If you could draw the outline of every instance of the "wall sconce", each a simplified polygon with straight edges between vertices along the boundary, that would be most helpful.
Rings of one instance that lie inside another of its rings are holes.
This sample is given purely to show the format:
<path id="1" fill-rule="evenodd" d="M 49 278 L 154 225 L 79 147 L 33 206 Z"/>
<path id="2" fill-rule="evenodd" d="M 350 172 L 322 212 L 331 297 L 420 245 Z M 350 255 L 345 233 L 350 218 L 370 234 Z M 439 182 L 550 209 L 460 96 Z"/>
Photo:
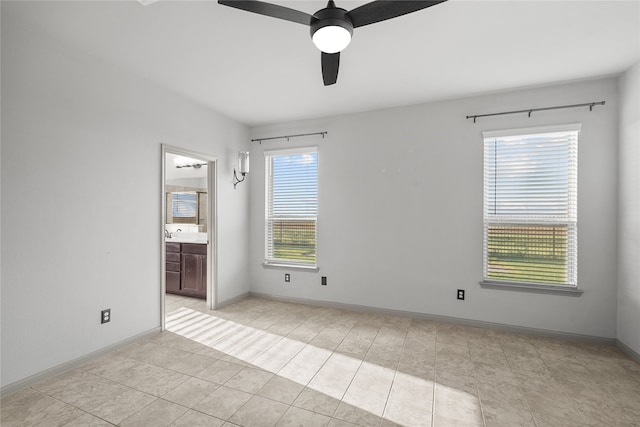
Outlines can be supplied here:
<path id="1" fill-rule="evenodd" d="M 241 182 L 245 180 L 246 176 L 249 172 L 249 152 L 238 152 L 238 170 L 234 169 L 234 189 L 236 189 L 236 185 Z M 237 173 L 241 173 L 242 179 L 238 179 Z"/>

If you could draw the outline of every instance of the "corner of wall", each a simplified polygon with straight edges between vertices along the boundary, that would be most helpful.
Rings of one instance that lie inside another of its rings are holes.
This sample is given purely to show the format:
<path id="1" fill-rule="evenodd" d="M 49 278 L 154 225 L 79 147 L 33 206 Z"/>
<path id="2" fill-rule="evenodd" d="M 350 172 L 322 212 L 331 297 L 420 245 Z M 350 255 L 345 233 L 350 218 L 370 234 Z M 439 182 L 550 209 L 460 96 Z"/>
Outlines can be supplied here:
<path id="1" fill-rule="evenodd" d="M 619 89 L 618 178 L 618 233 L 617 300 L 617 338 L 622 348 L 627 348 L 638 354 L 640 353 L 640 330 L 637 326 L 640 322 L 640 201 L 640 94 L 640 63 L 637 63 L 619 77 Z"/>

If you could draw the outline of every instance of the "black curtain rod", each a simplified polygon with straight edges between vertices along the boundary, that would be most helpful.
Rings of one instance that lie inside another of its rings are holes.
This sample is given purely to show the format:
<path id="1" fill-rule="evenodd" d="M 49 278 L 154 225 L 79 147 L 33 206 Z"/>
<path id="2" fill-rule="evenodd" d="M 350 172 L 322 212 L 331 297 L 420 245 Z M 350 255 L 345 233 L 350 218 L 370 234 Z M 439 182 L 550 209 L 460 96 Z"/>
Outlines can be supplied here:
<path id="1" fill-rule="evenodd" d="M 266 141 L 278 139 L 287 139 L 288 142 L 290 138 L 309 136 L 316 135 L 322 135 L 322 136 L 324 140 L 324 136 L 329 132 L 325 131 L 320 132 L 302 134 L 288 135 L 274 137 L 262 138 L 252 139 L 251 142 L 259 142 L 260 144 L 264 141 Z"/>
<path id="2" fill-rule="evenodd" d="M 475 124 L 477 118 L 493 116 L 513 114 L 524 113 L 528 113 L 528 116 L 531 117 L 532 112 L 541 111 L 572 108 L 584 107 L 588 106 L 590 111 L 592 111 L 594 106 L 599 105 L 605 105 L 605 101 L 598 101 L 600 102 L 595 102 L 578 104 L 558 106 L 551 107 L 537 108 L 523 110 L 511 111 L 495 113 L 475 115 L 467 115 L 465 119 L 471 119 L 472 117 Z"/>

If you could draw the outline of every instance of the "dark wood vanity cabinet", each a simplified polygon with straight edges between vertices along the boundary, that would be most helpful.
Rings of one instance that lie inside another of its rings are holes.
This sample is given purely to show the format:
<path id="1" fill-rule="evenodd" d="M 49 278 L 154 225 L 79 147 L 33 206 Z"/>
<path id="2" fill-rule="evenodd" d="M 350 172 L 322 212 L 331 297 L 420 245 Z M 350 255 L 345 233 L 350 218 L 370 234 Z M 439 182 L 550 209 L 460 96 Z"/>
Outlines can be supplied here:
<path id="1" fill-rule="evenodd" d="M 204 298 L 206 298 L 206 279 L 207 263 L 206 254 L 207 246 L 202 244 L 193 244 L 183 243 L 181 253 L 182 268 L 181 273 L 181 289 L 184 294 Z"/>
<path id="2" fill-rule="evenodd" d="M 207 244 L 177 243 L 166 243 L 166 292 L 170 293 L 201 298 L 206 299 L 207 248 Z"/>

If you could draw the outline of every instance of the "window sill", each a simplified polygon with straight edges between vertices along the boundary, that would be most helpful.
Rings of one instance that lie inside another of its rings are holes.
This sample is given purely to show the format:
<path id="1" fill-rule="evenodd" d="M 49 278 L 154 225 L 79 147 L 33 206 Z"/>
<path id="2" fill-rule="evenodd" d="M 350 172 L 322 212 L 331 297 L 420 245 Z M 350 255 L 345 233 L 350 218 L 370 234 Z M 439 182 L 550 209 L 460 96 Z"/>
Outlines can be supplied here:
<path id="1" fill-rule="evenodd" d="M 508 290 L 512 290 L 526 292 L 551 294 L 571 296 L 580 296 L 584 291 L 577 289 L 577 287 L 567 286 L 559 286 L 521 283 L 507 282 L 481 281 L 480 284 L 483 288 Z"/>
<path id="2" fill-rule="evenodd" d="M 265 262 L 262 264 L 264 268 L 285 269 L 294 269 L 312 272 L 318 272 L 319 268 L 316 266 L 308 266 L 295 264 L 279 263 L 269 262 Z"/>

